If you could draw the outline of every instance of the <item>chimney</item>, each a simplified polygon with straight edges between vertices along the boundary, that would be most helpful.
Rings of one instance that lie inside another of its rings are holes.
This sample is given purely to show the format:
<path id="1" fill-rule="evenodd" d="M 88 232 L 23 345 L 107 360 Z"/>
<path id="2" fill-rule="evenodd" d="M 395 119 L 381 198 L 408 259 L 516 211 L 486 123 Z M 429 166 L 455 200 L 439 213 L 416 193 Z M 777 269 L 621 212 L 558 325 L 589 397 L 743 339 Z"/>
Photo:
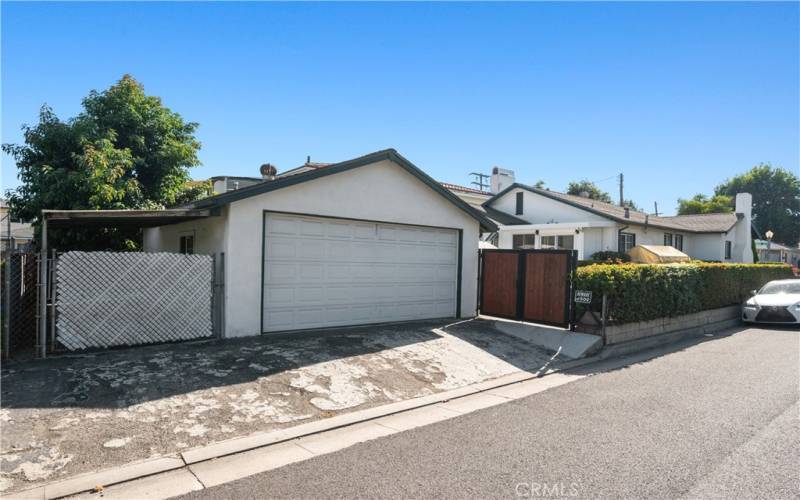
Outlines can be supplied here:
<path id="1" fill-rule="evenodd" d="M 624 206 L 624 216 L 626 219 L 630 218 L 630 208 L 626 206 L 625 208 Z"/>
<path id="2" fill-rule="evenodd" d="M 733 259 L 745 263 L 753 263 L 752 246 L 751 240 L 752 214 L 752 195 L 749 193 L 737 193 L 735 199 L 735 213 L 742 216 L 742 220 L 738 221 L 735 230 L 734 253 L 737 258 Z"/>
<path id="3" fill-rule="evenodd" d="M 493 166 L 491 178 L 491 193 L 496 194 L 510 186 L 515 182 L 514 171 Z"/>
<path id="4" fill-rule="evenodd" d="M 269 163 L 261 164 L 260 171 L 263 180 L 274 180 L 277 173 L 277 170 L 275 166 Z"/>

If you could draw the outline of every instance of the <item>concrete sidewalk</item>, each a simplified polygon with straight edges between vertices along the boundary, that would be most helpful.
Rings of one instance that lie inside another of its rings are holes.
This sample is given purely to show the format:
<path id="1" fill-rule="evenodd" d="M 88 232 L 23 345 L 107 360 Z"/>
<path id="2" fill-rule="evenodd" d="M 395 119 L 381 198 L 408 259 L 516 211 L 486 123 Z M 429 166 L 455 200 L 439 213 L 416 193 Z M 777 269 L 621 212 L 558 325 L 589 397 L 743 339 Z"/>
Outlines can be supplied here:
<path id="1" fill-rule="evenodd" d="M 442 321 L 337 330 L 324 335 L 277 338 L 266 337 L 146 347 L 7 365 L 2 372 L 0 491 L 7 493 L 131 462 L 167 457 L 239 436 L 283 430 L 336 418 L 355 412 L 420 398 L 516 374 L 538 373 L 546 366 L 558 366 L 548 353 L 520 339 L 497 332 L 487 321 L 468 321 L 448 326 Z"/>

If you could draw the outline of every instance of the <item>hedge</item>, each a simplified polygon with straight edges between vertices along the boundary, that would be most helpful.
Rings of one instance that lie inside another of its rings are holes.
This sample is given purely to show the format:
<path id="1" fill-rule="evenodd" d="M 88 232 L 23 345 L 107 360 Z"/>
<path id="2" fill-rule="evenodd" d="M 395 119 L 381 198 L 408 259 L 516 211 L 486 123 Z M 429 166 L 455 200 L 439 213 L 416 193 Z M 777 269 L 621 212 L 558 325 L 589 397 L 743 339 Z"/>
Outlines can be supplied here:
<path id="1" fill-rule="evenodd" d="M 663 317 L 676 316 L 740 303 L 748 297 L 750 290 L 757 289 L 767 282 L 772 280 L 792 277 L 791 267 L 783 264 L 731 264 L 691 262 L 693 263 L 644 265 L 636 264 L 593 264 L 576 269 L 576 289 L 593 291 L 593 309 L 599 310 L 603 293 L 607 293 L 609 319 L 616 323 L 624 323 L 649 320 Z"/>

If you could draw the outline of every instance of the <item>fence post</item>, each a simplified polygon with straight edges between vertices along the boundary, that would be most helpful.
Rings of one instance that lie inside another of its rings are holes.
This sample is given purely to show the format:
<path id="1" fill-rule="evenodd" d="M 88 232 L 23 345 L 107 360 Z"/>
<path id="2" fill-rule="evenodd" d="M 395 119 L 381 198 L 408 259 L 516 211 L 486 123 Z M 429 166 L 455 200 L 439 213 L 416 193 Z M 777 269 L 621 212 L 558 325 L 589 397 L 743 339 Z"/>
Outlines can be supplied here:
<path id="1" fill-rule="evenodd" d="M 212 301 L 212 321 L 214 338 L 224 338 L 224 252 L 219 252 L 213 256 Z"/>
<path id="2" fill-rule="evenodd" d="M 607 344 L 606 334 L 607 302 L 607 297 L 606 293 L 603 293 L 602 298 L 601 319 L 602 333 L 603 345 Z"/>
<path id="3" fill-rule="evenodd" d="M 4 263 L 5 278 L 4 289 L 4 307 L 2 311 L 4 325 L 2 343 L 2 357 L 8 359 L 9 355 L 11 332 L 11 323 L 10 319 L 11 307 L 11 279 L 13 252 L 7 249 L 3 252 L 5 256 Z"/>
<path id="4" fill-rule="evenodd" d="M 39 255 L 37 278 L 38 295 L 37 314 L 37 336 L 36 347 L 37 355 L 42 358 L 46 358 L 47 311 L 47 285 L 48 257 L 46 251 L 41 251 Z"/>
<path id="5" fill-rule="evenodd" d="M 56 333 L 56 292 L 55 281 L 56 273 L 57 253 L 56 249 L 52 249 L 52 254 L 48 284 L 48 288 L 50 299 L 50 350 L 51 352 L 55 351 Z"/>

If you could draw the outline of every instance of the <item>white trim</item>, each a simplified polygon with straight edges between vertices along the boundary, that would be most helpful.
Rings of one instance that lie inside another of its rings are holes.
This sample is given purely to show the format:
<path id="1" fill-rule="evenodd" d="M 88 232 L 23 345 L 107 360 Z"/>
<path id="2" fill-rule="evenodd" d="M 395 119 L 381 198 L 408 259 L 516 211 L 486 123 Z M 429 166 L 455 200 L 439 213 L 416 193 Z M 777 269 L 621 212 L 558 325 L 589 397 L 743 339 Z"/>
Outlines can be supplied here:
<path id="1" fill-rule="evenodd" d="M 581 229 L 589 227 L 614 227 L 618 224 L 612 221 L 604 222 L 581 222 L 561 223 L 514 225 L 499 226 L 499 231 L 505 232 L 513 234 L 526 233 L 537 230 L 541 232 L 556 234 L 568 230 Z"/>

